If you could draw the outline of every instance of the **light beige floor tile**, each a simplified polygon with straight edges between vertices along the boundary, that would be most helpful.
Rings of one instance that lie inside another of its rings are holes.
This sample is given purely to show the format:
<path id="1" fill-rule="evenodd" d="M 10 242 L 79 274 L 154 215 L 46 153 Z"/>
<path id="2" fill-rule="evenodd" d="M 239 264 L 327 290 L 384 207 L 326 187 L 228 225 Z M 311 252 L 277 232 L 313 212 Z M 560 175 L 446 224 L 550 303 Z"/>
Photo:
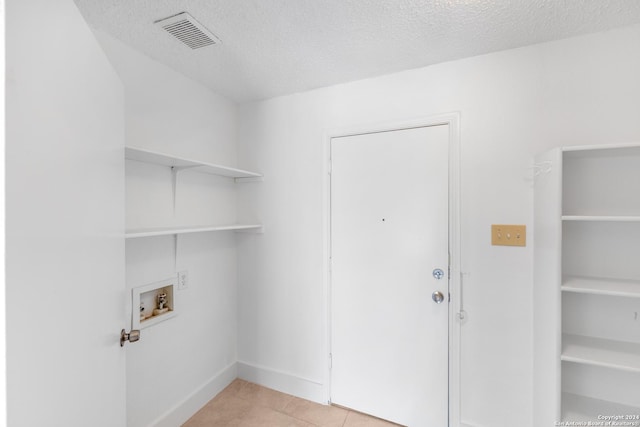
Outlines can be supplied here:
<path id="1" fill-rule="evenodd" d="M 241 421 L 238 427 L 313 427 L 313 425 L 292 417 L 268 407 L 255 406 L 251 410 Z"/>
<path id="2" fill-rule="evenodd" d="M 282 411 L 285 407 L 293 398 L 293 396 L 275 391 L 252 383 L 246 383 L 238 392 L 235 396 L 246 400 L 256 405 L 265 406 L 275 410 Z"/>
<path id="3" fill-rule="evenodd" d="M 242 419 L 249 415 L 253 406 L 250 402 L 233 396 L 219 395 L 212 400 L 183 425 L 183 427 L 206 427 L 239 426 Z"/>
<path id="4" fill-rule="evenodd" d="M 233 396 L 237 396 L 237 395 L 243 387 L 247 384 L 249 384 L 248 382 L 241 379 L 235 379 L 232 383 L 227 386 L 218 396 L 228 395 Z"/>
<path id="5" fill-rule="evenodd" d="M 285 413 L 297 418 L 321 427 L 342 427 L 345 421 L 348 411 L 344 409 L 333 406 L 323 405 L 306 400 L 294 397 L 284 409 Z"/>
<path id="6" fill-rule="evenodd" d="M 398 425 L 342 408 L 318 404 L 238 379 L 233 382 L 183 425 L 183 427 L 342 427 L 398 427 Z"/>
<path id="7" fill-rule="evenodd" d="M 393 423 L 388 422 L 383 420 L 359 413 L 351 411 L 350 410 L 344 423 L 344 427 L 398 427 L 398 425 Z"/>

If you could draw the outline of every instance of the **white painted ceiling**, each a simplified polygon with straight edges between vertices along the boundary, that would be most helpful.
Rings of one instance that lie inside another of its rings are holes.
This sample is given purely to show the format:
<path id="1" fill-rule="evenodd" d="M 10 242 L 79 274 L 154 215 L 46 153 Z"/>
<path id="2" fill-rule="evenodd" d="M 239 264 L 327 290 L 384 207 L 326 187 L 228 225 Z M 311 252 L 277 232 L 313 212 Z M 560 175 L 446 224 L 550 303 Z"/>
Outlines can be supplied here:
<path id="1" fill-rule="evenodd" d="M 90 25 L 109 34 L 138 50 L 237 102 L 267 98 L 491 52 L 634 24 L 640 22 L 640 0 L 75 0 Z M 156 20 L 182 12 L 187 11 L 222 40 L 220 45 L 191 50 L 154 24 Z"/>

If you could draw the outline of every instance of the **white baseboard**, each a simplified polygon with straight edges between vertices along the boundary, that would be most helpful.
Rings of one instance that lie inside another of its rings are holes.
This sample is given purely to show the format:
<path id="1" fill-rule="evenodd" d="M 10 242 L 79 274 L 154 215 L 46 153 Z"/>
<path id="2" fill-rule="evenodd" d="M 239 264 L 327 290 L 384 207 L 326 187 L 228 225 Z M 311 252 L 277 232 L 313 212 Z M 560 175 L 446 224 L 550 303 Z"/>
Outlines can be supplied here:
<path id="1" fill-rule="evenodd" d="M 199 387 L 177 404 L 155 420 L 150 425 L 154 427 L 173 427 L 180 426 L 190 418 L 210 400 L 214 397 L 233 381 L 238 377 L 238 371 L 237 364 L 233 363 L 219 372 Z"/>
<path id="2" fill-rule="evenodd" d="M 463 422 L 461 422 L 460 427 L 481 427 L 479 426 L 470 424 Z"/>
<path id="3" fill-rule="evenodd" d="M 285 393 L 290 394 L 308 400 L 324 404 L 328 403 L 323 398 L 324 395 L 323 384 L 315 381 L 299 377 L 292 374 L 275 370 L 261 366 L 254 365 L 246 362 L 238 361 L 237 366 L 238 378 L 251 382 Z"/>

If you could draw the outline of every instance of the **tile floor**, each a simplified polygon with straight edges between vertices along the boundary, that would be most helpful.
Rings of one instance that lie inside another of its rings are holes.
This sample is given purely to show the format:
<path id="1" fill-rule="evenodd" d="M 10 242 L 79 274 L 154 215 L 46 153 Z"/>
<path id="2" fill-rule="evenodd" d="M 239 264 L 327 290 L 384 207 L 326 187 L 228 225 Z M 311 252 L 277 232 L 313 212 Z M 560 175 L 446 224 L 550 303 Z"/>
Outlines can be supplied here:
<path id="1" fill-rule="evenodd" d="M 356 412 L 333 406 L 322 405 L 269 389 L 237 378 L 182 426 L 185 427 L 210 427 L 217 426 L 250 427 L 300 427 L 311 426 L 334 427 L 399 427 L 394 424 Z"/>

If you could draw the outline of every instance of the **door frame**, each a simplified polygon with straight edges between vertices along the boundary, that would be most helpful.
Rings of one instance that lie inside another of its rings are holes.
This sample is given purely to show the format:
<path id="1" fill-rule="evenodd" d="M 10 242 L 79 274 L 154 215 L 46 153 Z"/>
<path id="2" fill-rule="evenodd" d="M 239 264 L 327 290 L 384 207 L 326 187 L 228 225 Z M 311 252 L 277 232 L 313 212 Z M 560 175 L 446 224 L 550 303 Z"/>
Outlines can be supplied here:
<path id="1" fill-rule="evenodd" d="M 449 427 L 460 427 L 460 364 L 461 308 L 461 276 L 460 211 L 461 207 L 460 162 L 460 112 L 451 112 L 408 120 L 401 120 L 352 126 L 327 131 L 324 136 L 323 201 L 323 349 L 322 360 L 326 361 L 324 370 L 323 393 L 323 401 L 330 404 L 331 392 L 331 272 L 330 268 L 331 244 L 331 142 L 333 138 L 441 125 L 447 125 L 449 130 L 449 246 L 450 263 L 449 292 L 450 298 L 448 320 L 448 371 L 449 375 L 448 398 Z"/>

